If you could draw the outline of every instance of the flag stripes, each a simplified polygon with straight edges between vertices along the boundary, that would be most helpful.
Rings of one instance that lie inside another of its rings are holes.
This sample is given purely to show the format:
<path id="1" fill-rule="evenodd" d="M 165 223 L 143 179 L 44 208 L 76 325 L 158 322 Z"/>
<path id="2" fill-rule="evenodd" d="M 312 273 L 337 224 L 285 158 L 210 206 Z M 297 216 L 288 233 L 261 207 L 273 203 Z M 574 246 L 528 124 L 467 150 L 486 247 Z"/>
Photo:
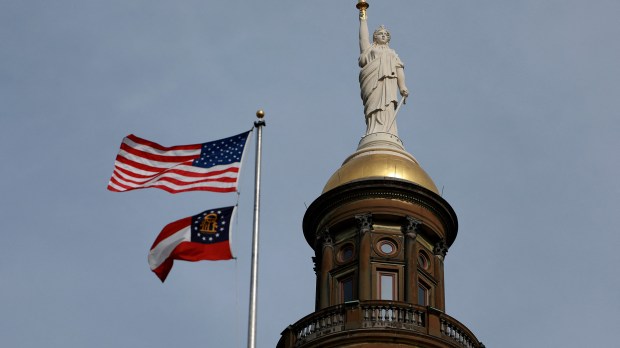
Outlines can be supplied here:
<path id="1" fill-rule="evenodd" d="M 245 146 L 250 133 L 249 131 L 235 136 L 207 143 L 166 147 L 145 139 L 140 138 L 132 134 L 124 138 L 115 161 L 114 171 L 108 185 L 108 190 L 118 192 L 151 187 L 161 189 L 171 193 L 175 193 L 198 190 L 220 192 L 234 192 L 237 188 L 238 175 Z"/>
<path id="2" fill-rule="evenodd" d="M 227 260 L 233 258 L 230 246 L 230 235 L 236 208 L 232 206 L 208 210 L 193 216 L 180 219 L 165 226 L 155 240 L 148 255 L 148 262 L 152 271 L 164 282 L 173 265 L 174 260 L 181 260 L 194 262 L 204 260 Z"/>

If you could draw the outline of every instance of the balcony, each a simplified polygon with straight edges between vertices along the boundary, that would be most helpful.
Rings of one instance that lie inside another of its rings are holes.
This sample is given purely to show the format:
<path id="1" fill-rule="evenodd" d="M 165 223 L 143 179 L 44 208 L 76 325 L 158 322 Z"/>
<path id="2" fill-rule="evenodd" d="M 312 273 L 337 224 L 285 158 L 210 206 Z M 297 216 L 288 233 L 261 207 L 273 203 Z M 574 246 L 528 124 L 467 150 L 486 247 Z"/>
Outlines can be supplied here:
<path id="1" fill-rule="evenodd" d="M 484 348 L 483 344 L 477 340 L 473 333 L 462 324 L 455 319 L 434 308 L 414 305 L 402 302 L 380 301 L 355 301 L 341 305 L 333 306 L 307 316 L 287 328 L 283 333 L 277 348 L 335 347 L 342 346 L 344 338 L 347 344 L 362 343 L 371 341 L 375 343 L 385 342 L 396 343 L 426 343 L 430 347 Z"/>

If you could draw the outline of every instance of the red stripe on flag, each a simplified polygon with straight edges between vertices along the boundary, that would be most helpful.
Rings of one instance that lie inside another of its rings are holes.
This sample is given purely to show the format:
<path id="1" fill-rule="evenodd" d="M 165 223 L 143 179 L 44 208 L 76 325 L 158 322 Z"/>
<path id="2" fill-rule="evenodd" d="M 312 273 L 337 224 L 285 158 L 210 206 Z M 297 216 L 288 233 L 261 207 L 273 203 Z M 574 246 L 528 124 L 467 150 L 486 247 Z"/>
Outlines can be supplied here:
<path id="1" fill-rule="evenodd" d="M 174 189 L 167 186 L 161 185 L 155 185 L 149 186 L 153 188 L 158 188 L 170 193 L 179 193 L 193 191 L 206 191 L 222 193 L 235 192 L 237 187 L 217 187 L 211 186 L 195 187 L 184 189 Z M 149 187 L 138 187 L 133 189 L 140 189 L 147 188 Z"/>
<path id="2" fill-rule="evenodd" d="M 152 250 L 154 248 L 163 240 L 169 237 L 175 233 L 181 230 L 190 226 L 192 221 L 192 216 L 183 218 L 168 224 L 164 228 L 157 237 L 150 249 Z"/>
<path id="3" fill-rule="evenodd" d="M 206 244 L 191 242 L 182 242 L 174 249 L 170 255 L 160 266 L 152 271 L 164 282 L 173 266 L 173 262 L 175 259 L 193 262 L 204 260 L 209 260 L 213 261 L 218 260 L 228 260 L 233 258 L 230 248 L 230 243 L 228 241 L 224 242 L 211 244 Z"/>
<path id="4" fill-rule="evenodd" d="M 118 192 L 150 187 L 157 188 L 173 193 L 192 191 L 235 192 L 237 186 L 242 157 L 250 132 L 246 132 L 227 138 L 202 144 L 185 145 L 165 147 L 153 142 L 137 137 L 133 134 L 126 137 L 121 144 L 119 153 L 116 157 L 113 175 L 108 186 L 108 190 Z M 206 149 L 212 157 L 201 159 L 200 152 Z M 201 161 L 201 166 L 193 166 L 194 160 Z"/>
<path id="5" fill-rule="evenodd" d="M 148 146 L 161 151 L 187 150 L 194 150 L 201 149 L 202 144 L 181 145 L 169 147 L 165 147 L 161 145 L 151 141 L 138 137 L 133 134 L 131 134 L 125 137 L 134 142 L 139 144 Z"/>
<path id="6" fill-rule="evenodd" d="M 150 160 L 161 162 L 180 162 L 191 161 L 201 156 L 200 154 L 184 156 L 169 156 L 153 154 L 139 150 L 130 146 L 125 143 L 121 143 L 120 149 L 125 151 L 136 156 Z"/>
<path id="7" fill-rule="evenodd" d="M 227 177 L 211 178 L 208 176 L 205 178 L 196 179 L 198 178 L 187 178 L 192 181 L 185 181 L 175 178 L 166 176 L 171 172 L 166 172 L 161 174 L 157 176 L 159 178 L 151 178 L 146 180 L 138 181 L 121 174 L 117 167 L 116 176 L 127 182 L 132 183 L 137 185 L 141 185 L 146 184 L 150 182 L 161 181 L 166 181 L 179 186 L 207 182 L 212 182 L 233 183 L 237 181 L 237 177 Z M 131 176 L 131 173 L 127 174 Z"/>
<path id="8" fill-rule="evenodd" d="M 160 168 L 152 167 L 132 161 L 123 157 L 117 157 L 117 161 L 141 170 L 155 172 L 155 174 L 149 175 L 140 174 L 117 166 L 114 169 L 137 178 L 153 178 L 163 174 L 164 173 L 174 173 L 188 177 L 206 177 L 219 175 L 227 173 L 239 173 L 239 167 L 230 167 L 220 170 L 214 170 L 204 173 L 187 171 L 173 167 L 167 168 Z"/>
<path id="9" fill-rule="evenodd" d="M 141 163 L 136 162 L 124 157 L 120 154 L 116 156 L 116 161 L 133 167 L 141 170 L 153 172 L 158 173 L 169 168 L 171 167 L 157 167 L 151 166 Z M 192 161 L 188 161 L 187 165 L 191 165 Z"/>
<path id="10" fill-rule="evenodd" d="M 123 188 L 125 190 L 120 190 L 109 185 L 108 184 L 107 190 L 115 192 L 125 192 L 130 190 L 150 188 L 158 188 L 170 193 L 177 193 L 193 191 L 206 191 L 222 193 L 235 192 L 236 190 L 236 185 L 232 185 L 229 187 L 207 186 L 192 187 L 184 189 L 175 189 L 165 185 L 156 183 L 152 185 L 143 187 L 136 187 L 128 186 L 119 182 L 114 177 L 109 180 L 116 185 Z"/>
<path id="11" fill-rule="evenodd" d="M 113 177 L 109 180 L 117 186 L 124 188 L 125 190 L 129 190 L 134 189 L 133 187 L 120 183 L 116 178 Z M 108 184 L 108 189 L 112 190 L 110 191 L 123 192 L 115 188 L 113 188 L 109 185 Z"/>

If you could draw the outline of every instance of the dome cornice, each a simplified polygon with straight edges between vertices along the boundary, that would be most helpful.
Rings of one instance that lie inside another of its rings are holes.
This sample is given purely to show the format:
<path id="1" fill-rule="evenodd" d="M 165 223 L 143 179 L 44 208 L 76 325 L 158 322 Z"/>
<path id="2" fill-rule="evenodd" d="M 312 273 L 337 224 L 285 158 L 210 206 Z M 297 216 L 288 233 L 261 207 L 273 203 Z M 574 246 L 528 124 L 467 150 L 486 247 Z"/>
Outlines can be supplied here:
<path id="1" fill-rule="evenodd" d="M 373 178 L 353 181 L 337 187 L 322 194 L 308 207 L 303 222 L 303 229 L 305 237 L 310 246 L 314 246 L 317 231 L 330 226 L 323 226 L 329 221 L 333 212 L 349 204 L 362 201 L 391 200 L 396 210 L 402 212 L 404 218 L 407 210 L 411 210 L 413 206 L 420 207 L 429 212 L 436 218 L 446 234 L 446 242 L 449 247 L 456 238 L 458 227 L 457 215 L 447 201 L 434 192 L 420 185 L 404 180 L 391 178 L 371 179 Z"/>

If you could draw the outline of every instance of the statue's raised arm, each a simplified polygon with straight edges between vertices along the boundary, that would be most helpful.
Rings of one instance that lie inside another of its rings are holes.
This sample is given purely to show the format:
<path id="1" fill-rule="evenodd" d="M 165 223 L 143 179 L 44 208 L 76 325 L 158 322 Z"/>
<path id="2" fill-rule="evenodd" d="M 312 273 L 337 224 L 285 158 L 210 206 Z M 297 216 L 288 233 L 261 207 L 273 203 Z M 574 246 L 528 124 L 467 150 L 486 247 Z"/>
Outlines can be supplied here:
<path id="1" fill-rule="evenodd" d="M 369 32 L 367 23 L 366 16 L 362 16 L 360 13 L 360 23 L 359 34 L 360 54 L 362 53 L 371 46 L 370 42 L 369 41 Z"/>
<path id="2" fill-rule="evenodd" d="M 389 47 L 390 34 L 384 26 L 380 26 L 373 34 L 372 43 L 370 41 L 365 8 L 360 10 L 360 27 L 359 31 L 360 49 L 359 65 L 361 69 L 359 77 L 362 98 L 364 106 L 364 111 L 367 128 L 366 135 L 373 133 L 389 133 L 397 136 L 397 129 L 395 119 L 395 113 L 398 100 L 397 95 L 399 91 L 402 97 L 407 97 L 409 93 L 405 84 L 404 65 L 394 50 Z"/>

